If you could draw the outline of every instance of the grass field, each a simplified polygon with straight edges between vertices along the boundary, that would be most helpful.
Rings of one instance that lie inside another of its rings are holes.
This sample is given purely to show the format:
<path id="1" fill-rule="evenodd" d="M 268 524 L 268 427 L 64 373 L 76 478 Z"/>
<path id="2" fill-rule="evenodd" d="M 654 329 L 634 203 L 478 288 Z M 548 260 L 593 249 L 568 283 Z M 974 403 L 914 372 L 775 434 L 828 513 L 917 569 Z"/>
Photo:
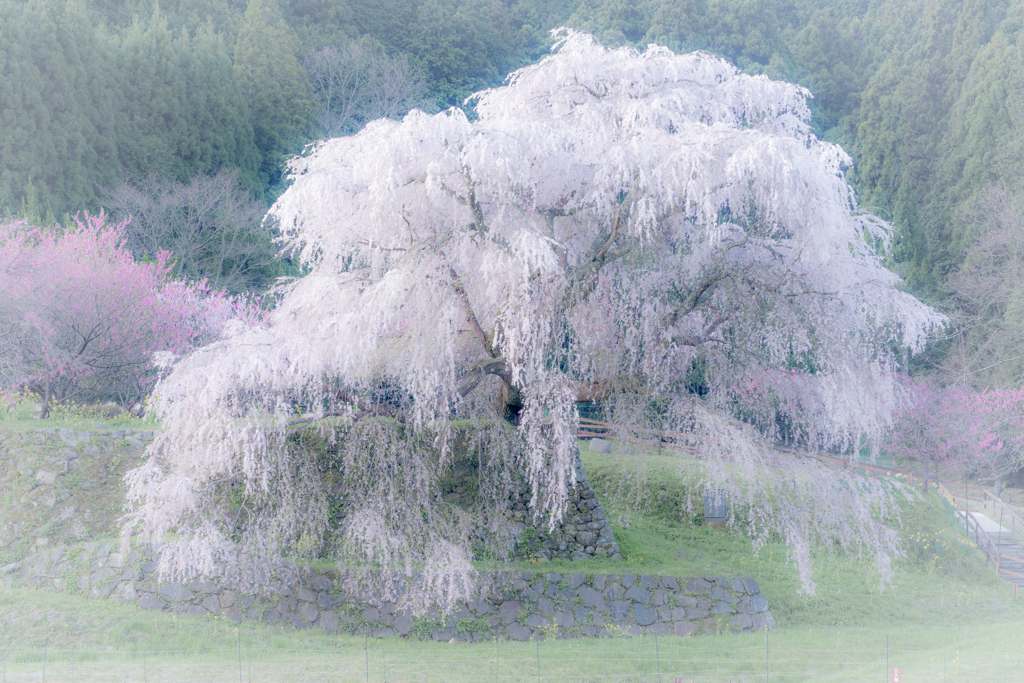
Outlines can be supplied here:
<path id="1" fill-rule="evenodd" d="M 885 623 L 852 627 L 808 627 L 788 625 L 766 634 L 653 639 L 549 640 L 525 643 L 496 642 L 475 645 L 327 635 L 321 632 L 284 630 L 258 624 L 148 612 L 120 604 L 33 590 L 0 588 L 0 613 L 8 615 L 0 626 L 5 681 L 42 681 L 45 650 L 46 681 L 455 681 L 534 681 L 555 681 L 655 681 L 659 680 L 732 681 L 792 681 L 883 681 L 887 662 L 902 669 L 905 681 L 1019 681 L 1024 670 L 1024 631 L 1019 620 L 978 621 L 965 619 L 953 624 Z"/>

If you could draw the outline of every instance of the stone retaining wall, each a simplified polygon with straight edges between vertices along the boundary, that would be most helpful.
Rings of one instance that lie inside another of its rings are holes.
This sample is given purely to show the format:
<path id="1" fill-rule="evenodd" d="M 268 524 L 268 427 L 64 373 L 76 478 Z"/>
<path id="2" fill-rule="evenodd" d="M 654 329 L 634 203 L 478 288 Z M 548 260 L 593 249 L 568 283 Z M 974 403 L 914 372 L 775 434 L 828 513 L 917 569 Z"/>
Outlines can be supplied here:
<path id="1" fill-rule="evenodd" d="M 117 429 L 103 429 L 83 430 L 39 428 L 24 432 L 0 428 L 0 459 L 17 474 L 31 484 L 30 493 L 23 502 L 52 509 L 61 499 L 58 483 L 60 478 L 80 468 L 83 460 L 97 460 L 108 462 L 113 458 L 128 457 L 138 459 L 154 435 L 152 431 Z M 88 482 L 94 488 L 104 482 Z"/>
<path id="2" fill-rule="evenodd" d="M 774 628 L 775 622 L 755 580 L 749 578 L 640 576 L 630 574 L 590 575 L 582 573 L 497 572 L 483 577 L 489 587 L 479 599 L 461 606 L 445 620 L 401 613 L 389 602 L 377 607 L 357 604 L 340 590 L 337 573 L 303 569 L 289 585 L 280 585 L 274 595 L 266 597 L 239 594 L 210 581 L 183 583 L 158 583 L 154 576 L 157 556 L 144 548 L 122 555 L 113 541 L 50 549 L 0 569 L 0 582 L 75 592 L 137 604 L 141 608 L 289 625 L 301 629 L 317 627 L 331 633 L 340 631 L 377 636 L 400 636 L 439 640 L 478 641 L 495 637 L 515 640 L 559 636 L 599 637 L 616 635 L 671 634 L 681 636 L 728 631 L 755 631 Z"/>
<path id="3" fill-rule="evenodd" d="M 139 465 L 144 450 L 155 434 L 151 430 L 95 428 L 89 430 L 45 428 L 22 430 L 0 427 L 0 565 L 25 557 L 43 548 L 80 542 L 116 533 L 117 519 L 121 516 L 124 499 L 121 483 L 125 470 Z"/>
<path id="4" fill-rule="evenodd" d="M 513 537 L 517 543 L 517 555 L 536 558 L 540 560 L 562 559 L 583 560 L 598 556 L 622 559 L 610 523 L 590 481 L 577 451 L 574 457 L 576 485 L 569 490 L 568 501 L 562 523 L 550 531 L 545 516 L 535 520 L 528 503 L 532 495 L 529 485 L 524 480 L 522 488 L 515 494 L 510 506 L 513 525 Z"/>
<path id="5" fill-rule="evenodd" d="M 23 432 L 0 429 L 0 475 L 11 477 L 20 496 L 21 521 L 0 521 L 0 547 L 16 538 L 28 538 L 27 559 L 0 567 L 0 582 L 22 584 L 115 599 L 149 609 L 279 623 L 380 636 L 397 635 L 443 640 L 524 639 L 557 635 L 596 636 L 651 633 L 685 635 L 726 630 L 749 631 L 776 625 L 753 579 L 655 577 L 651 576 L 501 572 L 484 576 L 485 594 L 471 604 L 461 605 L 447 620 L 399 613 L 392 604 L 370 607 L 341 591 L 337 573 L 302 570 L 294 582 L 280 586 L 272 597 L 242 595 L 210 581 L 159 584 L 154 577 L 157 554 L 143 547 L 122 555 L 113 541 L 54 546 L 52 535 L 69 543 L 96 533 L 109 533 L 123 494 L 114 485 L 124 468 L 138 461 L 153 432 L 97 428 L 92 430 L 40 429 Z M 534 527 L 527 504 L 529 491 L 517 492 L 511 510 L 520 552 L 541 559 L 561 557 L 579 560 L 595 555 L 619 556 L 609 523 L 577 455 L 577 485 L 571 492 L 565 523 L 549 533 L 544 523 Z M 453 495 L 463 495 L 473 488 L 474 473 L 466 467 L 465 481 L 457 483 Z M 92 509 L 100 494 L 106 495 L 102 509 L 108 509 L 109 516 Z"/>

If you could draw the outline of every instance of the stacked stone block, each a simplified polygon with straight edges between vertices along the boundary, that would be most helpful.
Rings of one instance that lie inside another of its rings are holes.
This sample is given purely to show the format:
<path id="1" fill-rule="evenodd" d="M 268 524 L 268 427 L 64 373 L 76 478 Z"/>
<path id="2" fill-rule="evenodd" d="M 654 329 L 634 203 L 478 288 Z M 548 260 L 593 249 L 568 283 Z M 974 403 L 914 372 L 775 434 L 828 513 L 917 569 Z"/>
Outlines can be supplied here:
<path id="1" fill-rule="evenodd" d="M 516 539 L 530 539 L 520 543 L 520 554 L 543 560 L 560 559 L 582 560 L 597 556 L 603 556 L 621 559 L 611 526 L 593 487 L 589 481 L 577 451 L 575 457 L 576 485 L 570 492 L 563 523 L 550 532 L 545 520 L 534 521 L 527 505 L 532 492 L 524 485 L 512 507 Z"/>
<path id="2" fill-rule="evenodd" d="M 49 549 L 21 562 L 0 568 L 0 582 L 69 591 L 136 604 L 141 608 L 202 616 L 208 615 L 292 626 L 299 629 L 320 628 L 330 633 L 345 632 L 383 637 L 396 636 L 441 640 L 478 641 L 494 638 L 517 640 L 554 637 L 603 637 L 651 634 L 684 636 L 726 632 L 749 632 L 775 628 L 775 622 L 755 580 L 748 578 L 704 577 L 687 578 L 628 574 L 541 573 L 517 571 L 484 574 L 480 598 L 458 606 L 454 613 L 442 619 L 437 613 L 418 617 L 401 611 L 392 603 L 368 605 L 339 589 L 342 583 L 337 573 L 301 569 L 290 583 L 279 582 L 272 596 L 242 595 L 213 581 L 159 583 L 154 575 L 158 554 L 144 548 L 122 554 L 112 542 Z"/>

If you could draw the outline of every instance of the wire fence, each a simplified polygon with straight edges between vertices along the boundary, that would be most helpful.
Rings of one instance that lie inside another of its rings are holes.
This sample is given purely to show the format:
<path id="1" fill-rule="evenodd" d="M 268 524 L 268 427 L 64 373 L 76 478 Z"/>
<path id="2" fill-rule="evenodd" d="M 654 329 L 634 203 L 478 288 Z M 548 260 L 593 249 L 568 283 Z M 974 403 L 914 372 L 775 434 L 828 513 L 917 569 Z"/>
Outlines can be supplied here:
<path id="1" fill-rule="evenodd" d="M 893 669 L 899 669 L 899 683 L 926 681 L 1024 681 L 1024 648 L 1019 644 L 1010 651 L 966 650 L 955 644 L 915 649 L 884 646 L 877 648 L 821 648 L 774 647 L 769 636 L 756 645 L 735 643 L 735 638 L 646 638 L 574 642 L 566 640 L 447 645 L 367 640 L 328 650 L 253 647 L 240 640 L 233 649 L 142 651 L 98 651 L 70 649 L 14 649 L 2 651 L 3 683 L 89 683 L 110 681 L 152 683 L 188 681 L 254 683 L 286 681 L 319 682 L 488 682 L 498 683 L 559 681 L 668 683 L 782 681 L 893 681 Z"/>

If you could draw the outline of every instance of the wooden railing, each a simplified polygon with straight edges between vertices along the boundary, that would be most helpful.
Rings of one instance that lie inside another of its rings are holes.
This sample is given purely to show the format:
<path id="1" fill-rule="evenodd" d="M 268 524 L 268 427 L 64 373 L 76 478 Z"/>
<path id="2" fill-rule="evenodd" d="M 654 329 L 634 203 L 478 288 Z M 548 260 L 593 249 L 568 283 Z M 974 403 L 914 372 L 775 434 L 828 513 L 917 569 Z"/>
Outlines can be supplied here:
<path id="1" fill-rule="evenodd" d="M 969 535 L 973 533 L 979 547 L 983 549 L 989 561 L 993 563 L 999 576 L 1008 576 L 1014 579 L 1024 580 L 1024 574 L 1000 566 L 1004 560 L 1024 564 L 1024 559 L 1002 552 L 998 546 L 981 526 L 970 509 L 966 501 L 962 513 L 967 531 Z M 947 488 L 942 482 L 937 486 L 957 505 L 962 499 Z M 1013 511 L 1006 508 L 1012 516 L 1014 526 L 1011 527 L 1011 537 L 1018 533 L 1016 524 L 1021 520 Z M 997 501 L 1002 507 L 1006 507 L 1002 501 L 986 490 L 982 489 L 993 501 Z M 985 498 L 972 500 L 985 503 Z M 1000 521 L 1000 529 L 1006 529 Z M 973 499 L 964 497 L 964 500 L 968 501 Z M 1020 528 L 1024 528 L 1023 523 Z"/>
<path id="2" fill-rule="evenodd" d="M 1003 501 L 992 493 L 986 489 L 982 488 L 983 496 L 982 502 L 985 508 L 992 510 L 992 518 L 998 522 L 1000 526 L 1005 528 L 1005 524 L 1008 524 L 1012 535 L 1020 539 L 1024 540 L 1024 520 Z M 999 516 L 997 521 L 996 517 L 997 512 Z"/>
<path id="3" fill-rule="evenodd" d="M 693 438 L 683 433 L 647 428 L 629 427 L 601 421 L 584 418 L 579 418 L 580 426 L 577 434 L 578 438 L 601 438 L 618 440 L 655 447 L 659 449 L 665 448 L 684 452 L 696 456 L 699 452 L 696 447 L 688 443 Z M 649 439 L 642 436 L 633 436 L 633 434 L 649 435 Z"/>
<path id="4" fill-rule="evenodd" d="M 980 507 L 1004 528 L 1009 528 L 1011 535 L 1024 542 L 1024 522 L 1018 514 L 1003 501 L 988 490 L 982 487 L 940 480 L 939 484 L 949 497 L 957 502 L 964 501 L 965 509 L 972 503 L 979 503 Z M 972 497 L 970 493 L 976 493 Z"/>

